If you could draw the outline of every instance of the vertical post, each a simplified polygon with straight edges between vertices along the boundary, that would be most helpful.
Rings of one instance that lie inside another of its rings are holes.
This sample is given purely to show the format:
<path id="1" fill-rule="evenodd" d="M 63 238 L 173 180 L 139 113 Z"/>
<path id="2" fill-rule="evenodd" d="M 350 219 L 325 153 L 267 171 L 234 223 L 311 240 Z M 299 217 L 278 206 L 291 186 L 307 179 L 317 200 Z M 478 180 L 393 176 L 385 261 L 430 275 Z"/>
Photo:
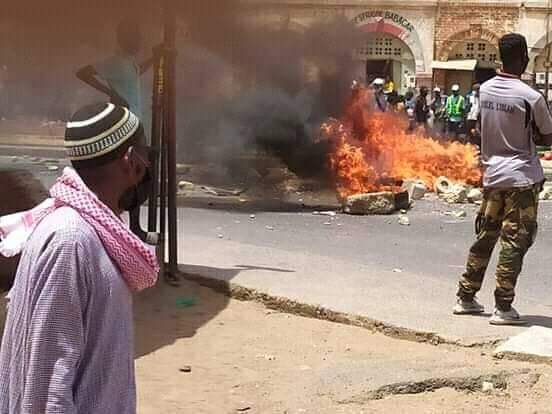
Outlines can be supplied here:
<path id="1" fill-rule="evenodd" d="M 148 232 L 157 232 L 158 226 L 157 220 L 158 216 L 158 198 L 160 195 L 160 169 L 162 153 L 162 147 L 161 143 L 162 139 L 163 110 L 164 90 L 164 57 L 161 56 L 156 59 L 154 66 L 153 92 L 152 97 L 152 121 L 151 144 L 156 152 L 154 159 L 151 160 L 152 170 L 152 184 L 151 195 L 149 200 L 148 223 Z M 160 242 L 163 243 L 165 239 L 164 233 L 161 233 L 161 238 Z M 161 197 L 166 197 L 166 194 L 161 194 Z"/>
<path id="2" fill-rule="evenodd" d="M 546 35 L 545 56 L 545 61 L 544 65 L 545 69 L 545 99 L 548 104 L 549 98 L 549 89 L 550 69 L 551 49 L 549 44 L 550 40 L 549 38 L 550 32 L 550 20 L 551 4 L 551 0 L 548 0 L 547 8 Z"/>
<path id="3" fill-rule="evenodd" d="M 166 139 L 167 153 L 167 183 L 168 205 L 168 240 L 169 262 L 168 271 L 172 276 L 176 276 L 178 269 L 178 251 L 177 240 L 178 236 L 177 217 L 177 199 L 176 154 L 176 120 L 175 116 L 176 108 L 176 53 L 175 49 L 176 37 L 176 14 L 172 6 L 176 2 L 169 0 L 165 0 L 165 46 L 169 52 L 166 57 L 165 74 L 166 89 L 165 94 L 165 126 L 164 131 Z"/>

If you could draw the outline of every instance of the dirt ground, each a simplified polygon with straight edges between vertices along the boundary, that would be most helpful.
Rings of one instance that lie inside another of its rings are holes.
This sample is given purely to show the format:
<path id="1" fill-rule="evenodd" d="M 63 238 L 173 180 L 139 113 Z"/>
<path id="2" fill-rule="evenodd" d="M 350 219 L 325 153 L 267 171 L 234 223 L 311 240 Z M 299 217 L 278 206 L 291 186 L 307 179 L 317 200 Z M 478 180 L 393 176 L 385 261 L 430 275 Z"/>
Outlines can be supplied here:
<path id="1" fill-rule="evenodd" d="M 177 289 L 162 285 L 140 296 L 136 302 L 137 344 L 137 374 L 140 414 L 158 413 L 312 413 L 323 414 L 345 413 L 552 413 L 549 402 L 549 394 L 552 389 L 552 368 L 546 365 L 495 359 L 491 356 L 492 350 L 484 348 L 458 348 L 448 345 L 433 346 L 389 338 L 363 329 L 276 312 L 256 303 L 235 301 L 191 282 Z"/>

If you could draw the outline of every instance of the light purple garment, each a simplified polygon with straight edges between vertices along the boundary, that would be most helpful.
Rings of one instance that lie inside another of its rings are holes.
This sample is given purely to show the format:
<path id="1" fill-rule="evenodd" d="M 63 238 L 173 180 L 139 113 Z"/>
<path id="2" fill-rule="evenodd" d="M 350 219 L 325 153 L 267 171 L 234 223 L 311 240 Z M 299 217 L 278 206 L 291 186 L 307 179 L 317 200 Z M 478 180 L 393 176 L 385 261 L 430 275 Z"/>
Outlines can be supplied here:
<path id="1" fill-rule="evenodd" d="M 108 256 L 93 228 L 72 209 L 65 207 L 57 210 L 38 225 L 25 248 L 10 297 L 6 326 L 0 353 L 0 414 L 69 413 L 127 414 L 136 412 L 136 395 L 134 374 L 132 296 L 115 265 Z"/>
<path id="2" fill-rule="evenodd" d="M 536 127 L 542 135 L 552 134 L 552 117 L 544 97 L 539 92 L 534 90 L 519 79 L 503 75 L 499 75 L 483 84 L 480 91 L 481 101 L 481 133 L 482 137 L 481 156 L 485 169 L 484 178 L 484 186 L 491 188 L 502 188 L 525 187 L 544 181 L 544 174 L 533 138 Z"/>

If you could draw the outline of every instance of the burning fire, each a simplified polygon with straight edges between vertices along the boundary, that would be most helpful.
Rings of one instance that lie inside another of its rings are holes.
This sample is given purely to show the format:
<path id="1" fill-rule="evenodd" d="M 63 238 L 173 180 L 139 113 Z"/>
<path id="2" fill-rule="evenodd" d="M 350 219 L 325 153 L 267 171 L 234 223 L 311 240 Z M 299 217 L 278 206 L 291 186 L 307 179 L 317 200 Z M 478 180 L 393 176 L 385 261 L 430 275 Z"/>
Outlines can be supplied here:
<path id="1" fill-rule="evenodd" d="M 346 109 L 344 116 L 340 120 L 331 119 L 322 125 L 322 135 L 334 144 L 331 156 L 331 166 L 336 178 L 337 190 L 341 198 L 356 194 L 383 191 L 396 191 L 398 183 L 406 179 L 418 179 L 424 181 L 429 188 L 433 188 L 434 180 L 440 176 L 445 176 L 455 181 L 470 184 L 478 184 L 482 175 L 478 167 L 478 152 L 474 146 L 453 142 L 440 142 L 425 135 L 425 131 L 407 132 L 407 121 L 393 113 L 382 113 L 375 111 L 371 104 L 374 100 L 372 92 L 365 88 L 360 88 L 355 90 L 352 98 Z"/>

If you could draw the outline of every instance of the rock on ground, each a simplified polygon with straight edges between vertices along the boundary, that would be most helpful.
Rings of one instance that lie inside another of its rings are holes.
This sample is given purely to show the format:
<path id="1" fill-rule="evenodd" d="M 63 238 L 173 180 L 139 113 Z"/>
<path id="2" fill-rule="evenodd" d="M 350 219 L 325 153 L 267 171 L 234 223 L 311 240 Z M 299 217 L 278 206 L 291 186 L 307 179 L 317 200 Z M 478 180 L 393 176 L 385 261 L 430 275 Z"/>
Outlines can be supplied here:
<path id="1" fill-rule="evenodd" d="M 344 204 L 344 209 L 345 213 L 356 215 L 384 215 L 391 214 L 396 211 L 395 196 L 392 192 L 381 192 L 379 193 L 370 193 L 353 195 L 346 198 Z"/>

